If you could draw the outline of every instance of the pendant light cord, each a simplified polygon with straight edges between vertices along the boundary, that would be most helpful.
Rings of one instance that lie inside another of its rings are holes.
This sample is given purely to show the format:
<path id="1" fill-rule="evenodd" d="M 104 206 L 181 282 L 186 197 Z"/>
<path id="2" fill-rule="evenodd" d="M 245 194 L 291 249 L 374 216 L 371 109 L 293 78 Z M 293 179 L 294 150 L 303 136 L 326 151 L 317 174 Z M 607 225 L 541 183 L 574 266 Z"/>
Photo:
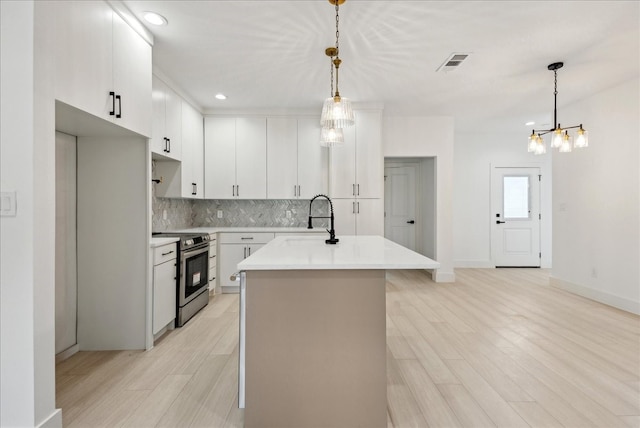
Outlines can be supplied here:
<path id="1" fill-rule="evenodd" d="M 558 129 L 559 127 L 558 121 L 557 118 L 557 93 L 558 95 L 557 86 L 557 69 L 554 69 L 554 129 Z"/>
<path id="2" fill-rule="evenodd" d="M 340 63 L 339 54 L 339 1 L 337 0 L 335 2 L 336 20 L 335 18 L 336 24 L 336 41 L 335 45 L 336 51 L 336 58 L 334 61 L 332 58 L 332 64 L 335 64 L 335 84 L 336 91 L 335 89 L 334 97 L 339 97 L 339 91 L 338 87 L 339 79 L 339 67 Z M 333 84 L 333 77 L 332 82 Z"/>

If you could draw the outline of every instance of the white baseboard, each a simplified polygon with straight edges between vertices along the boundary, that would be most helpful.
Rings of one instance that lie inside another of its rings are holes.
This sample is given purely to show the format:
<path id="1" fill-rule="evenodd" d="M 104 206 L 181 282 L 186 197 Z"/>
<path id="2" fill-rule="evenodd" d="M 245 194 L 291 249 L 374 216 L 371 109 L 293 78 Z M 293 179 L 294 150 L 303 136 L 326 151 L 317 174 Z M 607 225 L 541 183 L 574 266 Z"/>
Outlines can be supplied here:
<path id="1" fill-rule="evenodd" d="M 37 428 L 63 428 L 62 419 L 62 409 L 55 409 L 55 411 L 45 420 L 38 425 L 37 424 Z"/>
<path id="2" fill-rule="evenodd" d="M 454 268 L 495 268 L 495 264 L 494 264 L 489 260 L 454 260 Z"/>
<path id="3" fill-rule="evenodd" d="M 432 278 L 435 282 L 442 283 L 450 283 L 455 282 L 455 274 L 452 270 L 447 272 L 440 269 L 436 269 L 431 272 Z"/>
<path id="4" fill-rule="evenodd" d="M 67 359 L 79 351 L 79 345 L 75 344 L 63 351 L 55 355 L 55 363 L 58 363 Z"/>
<path id="5" fill-rule="evenodd" d="M 549 281 L 550 285 L 598 302 L 632 313 L 640 315 L 640 302 L 638 302 L 600 291 L 592 288 L 577 284 L 554 277 L 550 276 Z"/>

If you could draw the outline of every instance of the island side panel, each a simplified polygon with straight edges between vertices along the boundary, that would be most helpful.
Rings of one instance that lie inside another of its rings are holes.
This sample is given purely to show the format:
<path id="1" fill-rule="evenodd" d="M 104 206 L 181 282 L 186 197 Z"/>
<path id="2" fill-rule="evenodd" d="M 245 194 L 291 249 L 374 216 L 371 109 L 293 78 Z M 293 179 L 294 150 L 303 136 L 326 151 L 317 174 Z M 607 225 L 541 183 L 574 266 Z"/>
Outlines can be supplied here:
<path id="1" fill-rule="evenodd" d="M 386 427 L 386 337 L 385 270 L 298 270 L 294 271 L 248 271 L 246 275 L 246 376 L 245 427 L 316 427 L 320 426 L 345 427 Z"/>

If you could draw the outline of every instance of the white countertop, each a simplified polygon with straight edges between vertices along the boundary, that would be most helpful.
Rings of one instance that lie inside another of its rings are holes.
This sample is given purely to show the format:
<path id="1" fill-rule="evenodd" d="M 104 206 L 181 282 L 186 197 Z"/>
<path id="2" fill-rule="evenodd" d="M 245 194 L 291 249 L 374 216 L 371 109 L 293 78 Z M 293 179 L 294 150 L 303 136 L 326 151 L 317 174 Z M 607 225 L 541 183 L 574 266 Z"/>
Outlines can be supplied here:
<path id="1" fill-rule="evenodd" d="M 328 236 L 295 237 L 277 237 L 237 265 L 239 271 L 262 270 L 303 270 L 388 269 L 434 269 L 440 267 L 439 263 L 380 236 L 338 236 L 340 242 L 334 245 L 324 244 Z"/>
<path id="2" fill-rule="evenodd" d="M 307 232 L 323 233 L 328 235 L 324 228 L 318 227 L 311 229 L 304 227 L 259 227 L 200 227 L 176 230 L 177 232 L 200 233 L 221 233 L 225 232 L 240 233 L 256 233 L 260 232 L 273 233 L 309 233 Z"/>
<path id="3" fill-rule="evenodd" d="M 150 243 L 150 247 L 153 248 L 177 242 L 180 239 L 177 237 L 152 237 Z"/>

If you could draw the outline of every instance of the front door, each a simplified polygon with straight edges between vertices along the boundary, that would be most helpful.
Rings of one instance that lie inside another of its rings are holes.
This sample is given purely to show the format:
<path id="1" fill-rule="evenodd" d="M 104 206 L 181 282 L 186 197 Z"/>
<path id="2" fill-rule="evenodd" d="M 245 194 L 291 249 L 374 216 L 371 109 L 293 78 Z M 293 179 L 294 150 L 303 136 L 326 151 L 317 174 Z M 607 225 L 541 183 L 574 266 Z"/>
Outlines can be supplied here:
<path id="1" fill-rule="evenodd" d="M 415 251 L 416 245 L 416 166 L 401 166 L 397 167 L 387 166 L 385 169 L 385 237 L 390 240 L 411 250 Z"/>
<path id="2" fill-rule="evenodd" d="M 536 167 L 492 167 L 491 200 L 492 259 L 496 267 L 540 267 L 540 169 Z"/>

